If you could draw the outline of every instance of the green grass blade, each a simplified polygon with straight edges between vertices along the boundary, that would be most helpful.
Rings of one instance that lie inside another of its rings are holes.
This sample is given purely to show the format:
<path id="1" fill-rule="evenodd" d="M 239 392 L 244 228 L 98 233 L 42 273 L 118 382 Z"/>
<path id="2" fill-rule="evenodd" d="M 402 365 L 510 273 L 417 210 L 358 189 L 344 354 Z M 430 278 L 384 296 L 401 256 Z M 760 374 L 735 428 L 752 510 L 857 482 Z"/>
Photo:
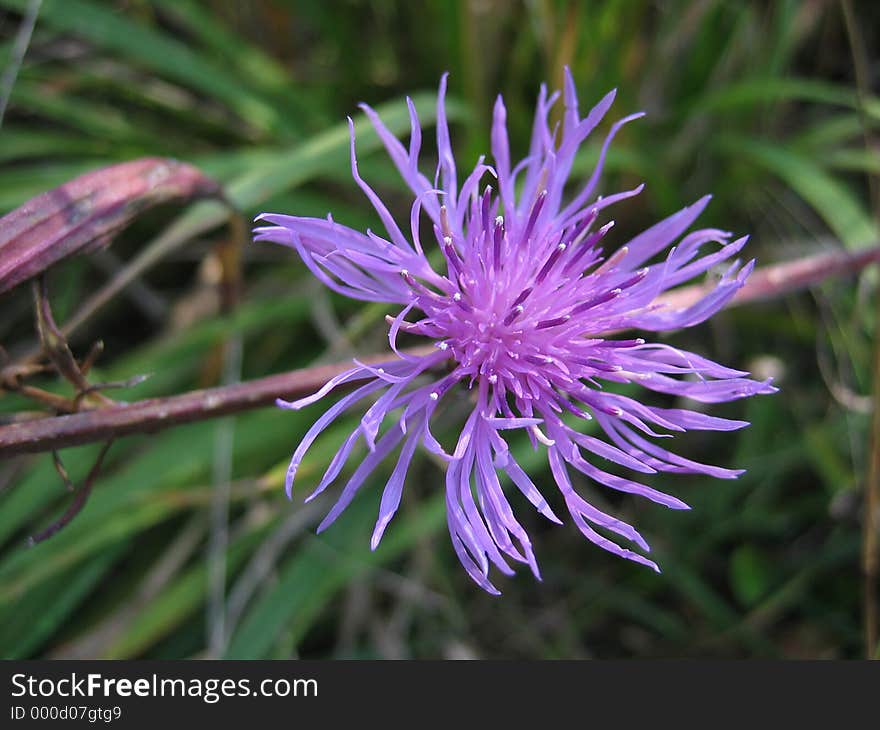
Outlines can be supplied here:
<path id="1" fill-rule="evenodd" d="M 734 138 L 726 137 L 720 143 L 725 150 L 757 165 L 777 176 L 814 208 L 817 213 L 848 248 L 857 249 L 876 243 L 879 237 L 876 226 L 860 201 L 847 187 L 809 159 L 779 145 L 747 138 Z"/>

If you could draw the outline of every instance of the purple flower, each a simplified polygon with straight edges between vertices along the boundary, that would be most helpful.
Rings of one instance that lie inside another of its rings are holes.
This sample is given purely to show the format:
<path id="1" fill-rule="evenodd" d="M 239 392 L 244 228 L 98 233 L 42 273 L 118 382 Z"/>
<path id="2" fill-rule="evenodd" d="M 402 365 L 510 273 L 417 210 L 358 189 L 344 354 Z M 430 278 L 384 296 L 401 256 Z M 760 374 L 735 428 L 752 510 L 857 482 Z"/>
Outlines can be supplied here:
<path id="1" fill-rule="evenodd" d="M 493 167 L 480 160 L 461 182 L 458 176 L 444 109 L 446 76 L 440 82 L 437 110 L 438 168 L 432 183 L 418 168 L 422 129 L 410 100 L 411 133 L 408 150 L 391 134 L 371 108 L 362 106 L 414 196 L 407 233 L 358 173 L 352 125 L 352 174 L 380 217 L 388 237 L 352 230 L 333 221 L 273 214 L 258 216 L 272 225 L 256 229 L 256 238 L 294 247 L 312 273 L 333 290 L 356 299 L 394 303 L 403 308 L 390 322 L 389 344 L 397 356 L 378 367 L 357 362 L 310 397 L 278 405 L 296 410 L 315 402 L 341 384 L 358 384 L 314 423 L 293 455 L 286 481 L 288 496 L 304 453 L 327 426 L 357 402 L 371 400 L 359 424 L 340 447 L 310 499 L 323 491 L 339 474 L 361 437 L 369 449 L 318 530 L 327 528 L 349 504 L 372 471 L 400 446 L 397 463 L 384 489 L 371 544 L 374 550 L 399 506 L 408 467 L 419 444 L 446 461 L 446 507 L 452 545 L 468 574 L 486 591 L 499 593 L 489 580 L 490 566 L 512 575 L 509 560 L 525 563 L 540 577 L 530 538 L 514 515 L 499 477 L 502 472 L 549 521 L 562 522 L 510 452 L 504 432 L 520 428 L 545 455 L 572 520 L 589 541 L 619 556 L 658 569 L 654 561 L 606 536 L 648 552 L 650 546 L 634 528 L 596 508 L 579 495 L 571 482 L 571 468 L 611 490 L 639 495 L 674 509 L 688 509 L 684 503 L 645 484 L 610 473 L 594 463 L 596 456 L 640 473 L 675 472 L 734 479 L 741 471 L 706 465 L 676 455 L 650 440 L 689 430 L 733 431 L 748 424 L 679 408 L 658 408 L 602 387 L 604 383 L 634 383 L 654 391 L 712 404 L 776 390 L 772 385 L 667 344 L 609 336 L 622 330 L 661 331 L 698 325 L 723 307 L 743 284 L 755 263 L 729 262 L 713 290 L 696 303 L 679 309 L 657 303 L 658 295 L 734 258 L 747 241 L 717 229 L 701 229 L 681 237 L 707 205 L 708 195 L 607 253 L 603 247 L 612 222 L 599 225 L 605 208 L 639 193 L 643 187 L 603 197 L 595 195 L 608 145 L 622 125 L 643 115 L 628 116 L 611 126 L 590 179 L 569 201 L 562 196 L 577 150 L 607 112 L 616 94 L 612 90 L 582 119 L 572 77 L 566 69 L 562 134 L 548 126 L 548 113 L 559 95 L 540 90 L 528 156 L 512 168 L 502 98 L 496 100 L 491 137 Z M 431 418 L 451 393 L 469 393 L 473 407 L 450 454 L 431 433 Z M 417 356 L 397 349 L 400 332 L 427 338 L 435 345 L 431 353 Z M 580 419 L 595 420 L 605 440 L 586 434 L 571 426 Z M 432 222 L 434 242 L 421 241 L 420 224 L 424 215 Z M 436 246 L 442 254 L 436 269 L 425 251 Z"/>

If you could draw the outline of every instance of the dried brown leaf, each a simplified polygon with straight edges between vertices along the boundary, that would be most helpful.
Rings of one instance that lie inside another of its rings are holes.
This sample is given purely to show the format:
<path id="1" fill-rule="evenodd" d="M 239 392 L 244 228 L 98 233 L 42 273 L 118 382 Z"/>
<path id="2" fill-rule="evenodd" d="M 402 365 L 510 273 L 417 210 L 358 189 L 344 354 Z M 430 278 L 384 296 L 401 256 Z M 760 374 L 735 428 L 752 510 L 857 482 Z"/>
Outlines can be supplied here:
<path id="1" fill-rule="evenodd" d="M 32 199 L 0 219 L 0 294 L 39 274 L 58 262 L 72 256 L 90 252 L 108 245 L 113 235 L 146 209 L 162 203 L 205 197 L 221 197 L 220 186 L 191 165 L 173 159 L 143 158 L 92 171 Z"/>

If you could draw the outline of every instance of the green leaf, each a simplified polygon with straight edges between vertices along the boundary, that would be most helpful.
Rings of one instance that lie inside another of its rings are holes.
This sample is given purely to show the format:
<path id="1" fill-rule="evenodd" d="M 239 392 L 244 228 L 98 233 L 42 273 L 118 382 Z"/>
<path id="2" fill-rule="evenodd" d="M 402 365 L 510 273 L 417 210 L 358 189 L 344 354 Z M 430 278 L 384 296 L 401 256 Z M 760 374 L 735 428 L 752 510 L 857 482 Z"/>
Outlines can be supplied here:
<path id="1" fill-rule="evenodd" d="M 135 63 L 208 95 L 224 103 L 245 121 L 263 132 L 296 129 L 292 118 L 284 115 L 275 107 L 253 92 L 246 84 L 240 83 L 223 68 L 215 66 L 194 50 L 173 38 L 121 14 L 111 7 L 87 0 L 44 0 L 39 21 L 61 32 L 75 35 L 107 50 L 115 52 Z M 0 7 L 21 12 L 26 6 L 26 0 L 0 0 Z"/>
<path id="2" fill-rule="evenodd" d="M 287 151 L 281 151 L 258 168 L 244 173 L 229 183 L 228 192 L 230 199 L 241 209 L 251 209 L 272 195 L 300 184 L 326 171 L 348 165 L 350 136 L 347 123 L 338 125 Z M 400 134 L 409 129 L 409 119 L 405 104 L 399 101 L 379 106 L 377 111 L 392 134 Z M 358 115 L 355 126 L 358 155 L 367 153 L 379 147 L 380 143 L 378 136 L 363 115 Z M 437 117 L 433 95 L 417 95 L 412 99 L 420 114 L 423 126 L 434 122 Z M 447 113 L 451 120 L 462 117 L 462 107 L 454 102 L 447 104 Z"/>
<path id="3" fill-rule="evenodd" d="M 35 130 L 5 123 L 0 139 L 0 163 L 36 157 L 66 158 L 76 156 L 95 157 L 108 156 L 112 151 L 112 145 L 104 141 L 41 129 Z"/>
<path id="4" fill-rule="evenodd" d="M 742 605 L 748 607 L 758 602 L 769 590 L 771 583 L 771 570 L 763 553 L 752 545 L 747 544 L 739 547 L 733 553 L 730 563 L 730 582 L 733 593 Z"/>
<path id="5" fill-rule="evenodd" d="M 823 160 L 829 167 L 843 171 L 864 173 L 872 175 L 880 175 L 880 152 L 873 149 L 859 148 L 855 149 L 843 149 L 835 151 L 823 156 Z"/>
<path id="6" fill-rule="evenodd" d="M 876 226 L 860 201 L 847 187 L 809 159 L 793 151 L 772 143 L 741 137 L 726 136 L 719 141 L 719 145 L 729 153 L 762 167 L 778 177 L 808 203 L 848 248 L 853 249 L 863 248 L 877 242 L 880 237 Z"/>
<path id="7" fill-rule="evenodd" d="M 274 100 L 278 106 L 290 114 L 298 116 L 300 128 L 304 119 L 316 117 L 316 108 L 311 98 L 304 98 L 304 91 L 295 84 L 291 76 L 281 64 L 241 35 L 236 33 L 221 21 L 216 14 L 207 10 L 202 3 L 191 0 L 154 0 L 155 4 L 186 28 L 187 32 L 197 39 L 205 54 L 210 53 L 214 61 L 245 84 L 260 91 L 263 95 Z"/>
<path id="8" fill-rule="evenodd" d="M 52 538 L 31 548 L 8 551 L 0 564 L 0 602 L 16 600 L 42 582 L 72 569 L 76 565 L 137 532 L 158 524 L 188 508 L 189 504 L 165 493 L 179 486 L 208 479 L 214 446 L 215 424 L 207 421 L 182 427 L 150 437 L 149 448 L 138 456 L 127 459 L 122 467 L 99 480 L 83 511 L 71 523 Z M 238 416 L 232 463 L 272 461 L 289 446 L 289 432 L 302 427 L 309 415 L 267 409 Z M 57 476 L 41 482 L 32 483 L 28 492 L 21 483 L 14 493 L 22 496 L 31 512 L 63 491 Z"/>
<path id="9" fill-rule="evenodd" d="M 147 134 L 121 110 L 110 105 L 80 98 L 74 95 L 54 93 L 51 88 L 23 77 L 17 80 L 11 96 L 11 104 L 78 131 L 90 139 L 113 141 L 114 154 L 120 144 L 146 146 L 154 153 L 165 149 L 161 139 Z M 3 144 L 7 144 L 4 131 L 0 138 Z M 120 151 L 124 154 L 126 146 Z"/>
<path id="10" fill-rule="evenodd" d="M 208 582 L 208 567 L 206 561 L 200 561 L 163 587 L 161 593 L 134 616 L 118 639 L 108 647 L 100 658 L 106 659 L 124 659 L 137 657 L 170 633 L 204 604 Z M 250 551 L 266 533 L 268 524 L 255 530 L 251 530 L 233 540 L 227 550 L 226 567 L 229 574 L 233 574 L 244 561 Z"/>
<path id="11" fill-rule="evenodd" d="M 752 79 L 739 83 L 728 85 L 713 93 L 704 96 L 687 112 L 692 113 L 727 111 L 783 101 L 802 101 L 846 107 L 856 109 L 859 105 L 858 95 L 852 88 L 807 78 L 784 77 Z M 865 110 L 871 117 L 880 118 L 880 99 L 871 97 L 866 101 Z"/>
<path id="12" fill-rule="evenodd" d="M 22 600 L 5 606 L 0 613 L 0 655 L 5 659 L 27 658 L 61 627 L 94 589 L 97 583 L 105 576 L 129 546 L 125 543 L 121 543 L 85 563 L 76 570 L 55 580 L 46 582 L 30 593 Z"/>
<path id="13" fill-rule="evenodd" d="M 270 654 L 276 641 L 284 633 L 295 645 L 302 639 L 335 594 L 352 579 L 392 560 L 420 539 L 440 529 L 445 517 L 444 499 L 439 495 L 419 505 L 418 512 L 394 523 L 375 552 L 365 551 L 364 545 L 368 540 L 368 527 L 375 518 L 376 499 L 359 497 L 325 536 L 309 539 L 281 568 L 277 583 L 264 593 L 250 609 L 232 639 L 225 658 L 241 659 L 262 658 Z"/>

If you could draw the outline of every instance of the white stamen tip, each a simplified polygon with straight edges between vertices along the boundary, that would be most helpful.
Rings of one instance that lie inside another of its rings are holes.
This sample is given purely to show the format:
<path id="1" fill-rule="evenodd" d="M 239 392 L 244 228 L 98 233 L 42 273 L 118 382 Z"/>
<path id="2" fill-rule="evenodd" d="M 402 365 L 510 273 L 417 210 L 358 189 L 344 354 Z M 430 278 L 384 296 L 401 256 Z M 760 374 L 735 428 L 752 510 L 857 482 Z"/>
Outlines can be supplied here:
<path id="1" fill-rule="evenodd" d="M 498 379 L 498 378 L 497 374 L 492 374 L 488 376 L 488 381 L 493 385 L 497 383 Z"/>
<path id="2" fill-rule="evenodd" d="M 567 247 L 568 246 L 564 243 L 560 243 L 557 248 L 558 248 L 559 251 L 565 251 Z"/>
<path id="3" fill-rule="evenodd" d="M 439 395 L 440 394 L 435 391 L 429 394 L 429 398 L 434 401 L 436 401 L 439 399 Z"/>
<path id="4" fill-rule="evenodd" d="M 504 222 L 504 217 L 500 215 L 495 218 L 495 222 L 496 226 L 502 226 Z"/>
<path id="5" fill-rule="evenodd" d="M 443 351 L 447 350 L 449 346 L 446 342 L 440 342 L 436 344 L 437 348 Z"/>
<path id="6" fill-rule="evenodd" d="M 379 374 L 384 374 L 385 372 L 384 368 L 380 368 L 382 367 L 376 369 Z"/>
<path id="7" fill-rule="evenodd" d="M 457 301 L 461 301 L 462 297 L 461 293 L 459 292 L 455 292 L 452 297 L 454 301 L 459 302 Z"/>
<path id="8" fill-rule="evenodd" d="M 548 438 L 539 428 L 536 424 L 531 426 L 531 430 L 537 440 L 544 445 L 548 447 L 551 447 L 555 445 L 555 440 Z"/>
<path id="9" fill-rule="evenodd" d="M 405 277 L 409 276 L 409 271 L 406 269 L 401 269 L 400 274 L 402 275 L 401 276 Z"/>
<path id="10" fill-rule="evenodd" d="M 452 238 L 449 236 L 444 236 L 443 239 L 444 244 L 448 245 L 452 245 Z"/>

